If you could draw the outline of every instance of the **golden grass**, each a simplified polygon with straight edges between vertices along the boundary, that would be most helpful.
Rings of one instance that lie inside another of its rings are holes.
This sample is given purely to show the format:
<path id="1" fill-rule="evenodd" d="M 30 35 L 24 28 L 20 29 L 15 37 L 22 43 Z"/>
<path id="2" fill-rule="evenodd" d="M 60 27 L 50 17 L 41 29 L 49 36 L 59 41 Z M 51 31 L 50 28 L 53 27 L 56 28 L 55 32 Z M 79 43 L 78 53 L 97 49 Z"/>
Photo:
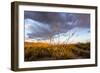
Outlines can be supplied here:
<path id="1" fill-rule="evenodd" d="M 39 42 L 39 43 L 32 42 L 28 43 L 30 42 L 25 42 L 25 52 L 24 50 L 25 54 L 24 52 L 25 58 L 24 56 L 25 61 L 30 61 L 45 60 L 54 60 L 69 59 L 79 59 L 90 58 L 90 43 L 84 43 L 70 44 L 58 44 L 60 45 L 56 44 L 54 45 L 46 43 Z"/>

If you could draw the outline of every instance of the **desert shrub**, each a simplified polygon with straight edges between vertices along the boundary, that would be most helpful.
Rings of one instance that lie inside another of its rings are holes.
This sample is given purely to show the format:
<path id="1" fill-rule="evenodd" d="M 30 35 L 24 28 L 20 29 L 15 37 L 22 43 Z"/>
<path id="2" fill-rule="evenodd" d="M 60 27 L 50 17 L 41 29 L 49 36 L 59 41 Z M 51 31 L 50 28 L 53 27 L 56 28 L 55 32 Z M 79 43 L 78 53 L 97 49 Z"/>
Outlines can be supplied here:
<path id="1" fill-rule="evenodd" d="M 62 46 L 62 45 L 58 47 L 54 47 L 52 50 L 52 57 L 54 57 L 56 59 L 67 59 L 74 58 L 74 55 L 71 50 L 72 49 L 68 49 L 70 48 L 66 46 Z"/>
<path id="2" fill-rule="evenodd" d="M 25 61 L 29 61 L 42 60 L 50 60 L 54 59 L 52 60 L 66 59 L 70 59 L 85 58 L 89 58 L 90 57 L 90 53 L 89 48 L 90 50 L 90 44 L 88 43 L 84 44 L 65 44 L 57 45 L 59 44 L 55 45 L 46 45 L 46 48 L 43 44 L 43 48 L 41 44 L 40 45 L 36 45 L 28 47 L 25 47 L 24 53 L 25 57 Z"/>

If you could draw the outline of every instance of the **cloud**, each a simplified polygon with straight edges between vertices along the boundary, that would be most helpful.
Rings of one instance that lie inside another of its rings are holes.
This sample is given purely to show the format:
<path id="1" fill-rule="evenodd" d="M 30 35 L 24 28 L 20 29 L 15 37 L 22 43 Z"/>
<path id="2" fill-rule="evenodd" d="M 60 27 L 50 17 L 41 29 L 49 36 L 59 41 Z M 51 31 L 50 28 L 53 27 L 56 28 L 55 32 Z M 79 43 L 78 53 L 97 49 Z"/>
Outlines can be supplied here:
<path id="1" fill-rule="evenodd" d="M 35 39 L 33 38 L 38 39 L 40 39 L 45 40 L 49 38 L 47 37 L 51 37 L 62 33 L 66 33 L 73 29 L 74 28 L 83 28 L 85 30 L 86 28 L 90 29 L 90 14 L 84 14 L 76 13 L 72 13 L 56 12 L 45 12 L 29 11 L 24 11 L 24 15 L 25 31 L 25 36 L 26 38 Z"/>
<path id="2" fill-rule="evenodd" d="M 25 33 L 27 38 L 33 38 L 42 37 L 47 37 L 45 35 L 50 33 L 51 31 L 49 26 L 44 24 L 40 23 L 37 21 L 30 19 L 25 19 Z M 27 37 L 27 36 L 28 36 L 29 37 Z"/>

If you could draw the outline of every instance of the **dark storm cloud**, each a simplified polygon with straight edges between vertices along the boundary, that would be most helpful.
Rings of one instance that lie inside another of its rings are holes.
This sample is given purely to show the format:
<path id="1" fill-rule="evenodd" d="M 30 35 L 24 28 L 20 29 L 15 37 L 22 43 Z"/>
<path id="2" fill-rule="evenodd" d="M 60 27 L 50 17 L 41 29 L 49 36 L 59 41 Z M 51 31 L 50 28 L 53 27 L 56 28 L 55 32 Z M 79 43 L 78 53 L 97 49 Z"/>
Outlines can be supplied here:
<path id="1" fill-rule="evenodd" d="M 30 37 L 28 38 L 43 37 L 47 38 L 46 37 L 55 35 L 59 33 L 63 33 L 67 32 L 71 29 L 72 29 L 76 27 L 86 28 L 90 28 L 90 15 L 88 14 L 71 13 L 57 12 L 43 12 L 29 11 L 25 11 L 24 14 L 24 19 L 26 20 L 28 19 L 32 20 L 32 25 L 30 29 L 31 31 L 31 33 L 27 33 L 27 35 Z M 33 29 L 36 29 L 37 26 L 37 31 Z"/>

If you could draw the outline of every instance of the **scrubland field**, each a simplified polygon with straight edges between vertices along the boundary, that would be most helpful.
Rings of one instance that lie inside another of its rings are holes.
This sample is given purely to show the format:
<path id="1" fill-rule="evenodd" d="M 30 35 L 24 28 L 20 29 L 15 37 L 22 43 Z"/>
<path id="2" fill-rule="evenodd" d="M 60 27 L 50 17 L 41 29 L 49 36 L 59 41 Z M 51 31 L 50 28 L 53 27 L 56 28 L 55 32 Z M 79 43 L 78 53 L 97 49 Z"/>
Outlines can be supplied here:
<path id="1" fill-rule="evenodd" d="M 90 43 L 88 42 L 89 43 L 84 43 L 70 44 L 50 44 L 41 42 L 37 43 L 33 42 L 25 42 L 24 45 L 25 43 L 24 52 L 24 61 L 35 61 L 50 60 L 62 60 L 67 59 L 65 60 L 70 59 L 83 59 L 90 58 Z"/>

